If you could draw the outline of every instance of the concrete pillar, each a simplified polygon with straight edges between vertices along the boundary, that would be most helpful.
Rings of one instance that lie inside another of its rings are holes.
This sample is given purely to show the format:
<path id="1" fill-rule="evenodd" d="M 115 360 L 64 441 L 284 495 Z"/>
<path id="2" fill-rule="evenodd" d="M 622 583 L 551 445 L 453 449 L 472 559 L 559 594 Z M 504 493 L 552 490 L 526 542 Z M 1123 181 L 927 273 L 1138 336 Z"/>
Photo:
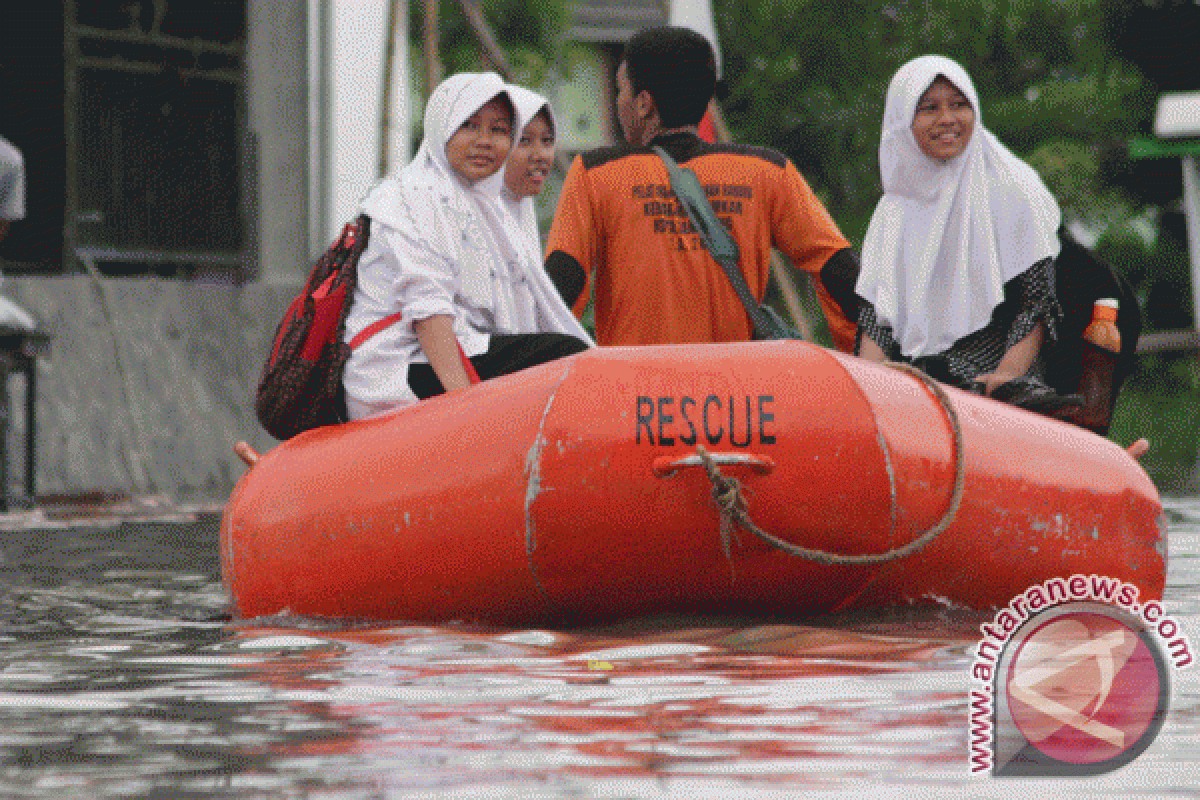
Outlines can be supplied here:
<path id="1" fill-rule="evenodd" d="M 251 168 L 254 209 L 258 280 L 270 284 L 301 284 L 309 272 L 308 206 L 309 202 L 307 0 L 247 0 L 247 119 L 254 161 Z"/>
<path id="2" fill-rule="evenodd" d="M 1187 155 L 1182 158 L 1183 182 L 1183 197 L 1191 272 L 1191 282 L 1193 297 L 1193 312 L 1194 328 L 1200 331 L 1200 167 L 1195 156 Z"/>
<path id="3" fill-rule="evenodd" d="M 318 257 L 329 236 L 331 225 L 331 210 L 334 121 L 337 117 L 337 111 L 333 106 L 333 14 L 330 0 L 307 0 L 307 75 L 309 90 L 307 101 L 309 202 L 307 212 L 307 223 L 310 234 L 307 255 L 309 261 Z"/>
<path id="4" fill-rule="evenodd" d="M 405 19 L 407 4 L 401 0 L 308 0 L 310 41 L 310 161 L 311 167 L 310 256 L 316 258 L 347 222 L 354 217 L 364 195 L 380 178 L 384 81 L 389 6 L 395 5 L 400 21 Z M 407 84 L 404 68 L 399 77 Z M 400 55 L 405 57 L 406 45 Z"/>
<path id="5" fill-rule="evenodd" d="M 393 35 L 390 71 L 385 63 L 384 75 L 390 77 L 390 85 L 383 87 L 390 97 L 389 113 L 384 121 L 387 152 L 386 168 L 382 170 L 385 176 L 392 174 L 407 164 L 411 157 L 411 121 L 414 115 L 419 115 L 422 109 L 414 108 L 414 99 L 419 103 L 420 98 L 415 96 L 410 83 L 409 67 L 408 24 L 408 4 L 406 0 L 391 0 L 393 7 Z"/>

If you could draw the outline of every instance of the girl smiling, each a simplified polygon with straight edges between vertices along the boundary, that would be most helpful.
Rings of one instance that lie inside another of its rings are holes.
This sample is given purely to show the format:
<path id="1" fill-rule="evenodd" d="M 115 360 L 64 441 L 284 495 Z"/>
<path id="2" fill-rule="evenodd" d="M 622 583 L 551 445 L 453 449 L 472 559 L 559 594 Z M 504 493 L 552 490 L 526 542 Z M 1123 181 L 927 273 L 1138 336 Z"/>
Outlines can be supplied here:
<path id="1" fill-rule="evenodd" d="M 861 271 L 855 290 L 865 300 L 859 316 L 858 353 L 868 359 L 911 361 L 940 381 L 976 390 L 1042 412 L 1080 404 L 1077 396 L 1059 396 L 1037 378 L 1038 356 L 1044 342 L 1056 337 L 1061 311 L 1055 295 L 1054 260 L 1060 249 L 1057 233 L 1062 217 L 1057 203 L 1034 170 L 1011 153 L 980 122 L 978 96 L 966 71 L 951 59 L 928 54 L 909 62 L 897 71 L 888 89 L 879 153 L 884 194 L 876 208 L 864 240 Z"/>
<path id="2" fill-rule="evenodd" d="M 369 242 L 358 267 L 358 282 L 344 340 L 354 348 L 343 375 L 348 415 L 354 420 L 469 386 L 475 373 L 484 380 L 585 350 L 589 344 L 559 319 L 570 315 L 556 295 L 548 299 L 531 292 L 521 265 L 526 258 L 512 247 L 511 225 L 499 205 L 501 172 L 513 144 L 514 109 L 505 84 L 497 73 L 463 73 L 448 78 L 432 92 L 425 113 L 423 142 L 409 165 L 371 190 L 361 208 L 373 221 Z M 546 310 L 545 304 L 554 301 L 563 308 Z"/>

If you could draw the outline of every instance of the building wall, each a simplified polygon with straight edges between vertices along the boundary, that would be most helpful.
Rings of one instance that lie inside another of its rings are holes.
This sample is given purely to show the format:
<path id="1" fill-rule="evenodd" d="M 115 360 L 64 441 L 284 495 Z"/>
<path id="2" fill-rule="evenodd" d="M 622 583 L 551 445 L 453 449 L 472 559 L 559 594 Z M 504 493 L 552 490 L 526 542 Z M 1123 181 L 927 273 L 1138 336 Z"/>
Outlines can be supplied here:
<path id="1" fill-rule="evenodd" d="M 308 113 L 309 89 L 307 18 L 305 0 L 247 0 L 247 43 L 246 47 L 248 158 L 253 162 L 250 167 L 253 216 L 256 228 L 250 232 L 259 280 L 269 284 L 299 285 L 307 274 L 309 257 L 308 206 L 309 168 L 309 132 Z"/>
<path id="2" fill-rule="evenodd" d="M 53 338 L 48 355 L 37 359 L 37 487 L 40 494 L 110 491 L 165 494 L 175 498 L 226 495 L 244 469 L 230 447 L 242 438 L 264 451 L 276 443 L 259 428 L 253 412 L 253 395 L 262 361 L 278 320 L 307 275 L 313 260 L 368 186 L 378 178 L 383 48 L 389 0 L 337 0 L 320 43 L 313 40 L 315 0 L 245 0 L 245 51 L 244 164 L 250 268 L 258 281 L 240 286 L 213 273 L 203 282 L 146 277 L 113 279 L 80 272 L 73 252 L 63 264 L 47 263 L 41 274 L 10 275 L 2 291 L 35 314 Z M 589 48 L 563 103 L 579 148 L 610 139 L 603 88 L 612 69 Z M 410 122 L 421 110 L 409 107 L 406 43 L 403 11 L 395 29 L 388 168 L 392 172 L 407 160 Z M 11 416 L 7 442 L 10 488 L 21 486 L 25 421 L 22 380 L 9 380 Z M 322 74 L 329 82 L 332 135 L 314 120 L 313 104 Z M 38 28 L 62 33 L 61 16 Z M 350 43 L 370 41 L 369 54 L 357 53 Z M 624 19 L 623 4 L 606 2 L 612 13 Z M 580 36 L 587 41 L 612 41 L 612 35 Z M 315 158 L 323 147 L 333 150 L 326 159 Z"/>
<path id="3" fill-rule="evenodd" d="M 275 327 L 296 290 L 261 283 L 240 287 L 149 278 L 95 279 L 85 276 L 8 278 L 5 294 L 33 313 L 53 336 L 49 353 L 37 360 L 37 489 L 39 494 L 109 491 L 164 494 L 172 499 L 225 497 L 244 469 L 230 447 L 243 438 L 263 451 L 277 443 L 257 425 L 252 402 L 261 366 Z M 11 486 L 21 486 L 25 422 L 22 379 L 10 378 L 11 423 L 8 441 Z"/>

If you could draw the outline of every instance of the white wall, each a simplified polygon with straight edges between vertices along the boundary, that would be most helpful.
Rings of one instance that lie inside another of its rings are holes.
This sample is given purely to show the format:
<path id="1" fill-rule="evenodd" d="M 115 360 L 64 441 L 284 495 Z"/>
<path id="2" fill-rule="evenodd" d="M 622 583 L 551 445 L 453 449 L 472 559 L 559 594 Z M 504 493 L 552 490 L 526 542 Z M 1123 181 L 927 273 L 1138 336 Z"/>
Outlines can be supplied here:
<path id="1" fill-rule="evenodd" d="M 314 89 L 310 96 L 310 179 L 312 186 L 310 256 L 317 256 L 355 213 L 363 196 L 380 178 L 384 74 L 389 6 L 396 6 L 391 115 L 388 126 L 389 166 L 394 169 L 405 164 L 408 156 L 407 0 L 307 0 L 309 12 L 309 80 Z"/>

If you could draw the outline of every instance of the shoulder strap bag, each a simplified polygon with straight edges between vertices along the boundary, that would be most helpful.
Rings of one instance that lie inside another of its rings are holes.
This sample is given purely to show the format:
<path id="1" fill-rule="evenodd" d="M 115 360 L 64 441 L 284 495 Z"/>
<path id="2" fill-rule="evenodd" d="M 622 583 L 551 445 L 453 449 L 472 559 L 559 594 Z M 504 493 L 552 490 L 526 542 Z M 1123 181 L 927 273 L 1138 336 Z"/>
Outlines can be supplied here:
<path id="1" fill-rule="evenodd" d="M 716 216 L 695 173 L 689 169 L 680 167 L 668 153 L 659 146 L 653 146 L 654 150 L 666 167 L 672 188 L 709 252 L 726 273 L 753 324 L 755 338 L 760 340 L 781 339 L 802 339 L 800 332 L 790 326 L 768 305 L 759 303 L 753 295 L 740 269 L 738 245 Z"/>

